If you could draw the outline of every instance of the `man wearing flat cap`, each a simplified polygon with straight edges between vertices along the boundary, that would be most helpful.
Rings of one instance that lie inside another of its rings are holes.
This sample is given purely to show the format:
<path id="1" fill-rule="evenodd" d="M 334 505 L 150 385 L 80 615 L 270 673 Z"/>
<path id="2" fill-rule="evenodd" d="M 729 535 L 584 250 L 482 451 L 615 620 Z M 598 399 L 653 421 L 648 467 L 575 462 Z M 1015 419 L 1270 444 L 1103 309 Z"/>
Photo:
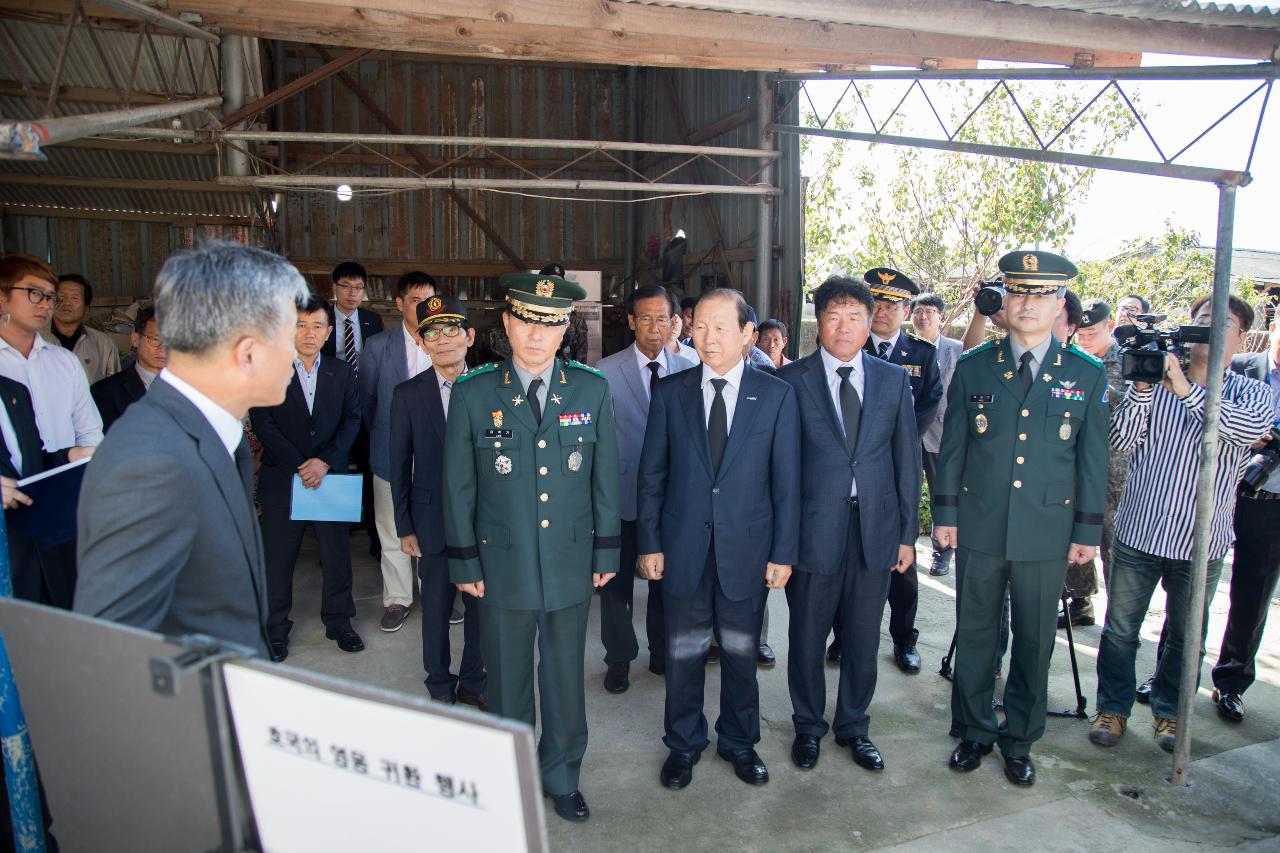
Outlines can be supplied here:
<path id="1" fill-rule="evenodd" d="M 488 672 L 488 701 L 493 712 L 534 725 L 534 656 L 537 649 L 542 735 L 538 749 L 543 789 L 560 817 L 573 822 L 586 821 L 590 811 L 577 785 L 587 740 L 584 686 L 585 638 L 591 595 L 617 573 L 620 542 L 618 455 L 609 382 L 593 368 L 557 357 L 575 300 L 586 297 L 581 286 L 551 274 L 511 273 L 502 278 L 507 304 L 502 320 L 513 355 L 462 375 L 452 389 L 444 449 L 444 526 L 451 581 L 479 601 L 481 643 Z"/>
<path id="2" fill-rule="evenodd" d="M 963 354 L 950 384 L 933 509 L 936 536 L 941 545 L 956 547 L 958 609 L 953 703 L 963 738 L 949 759 L 952 769 L 972 772 L 997 743 L 1002 750 L 1006 777 L 1016 785 L 1032 785 L 1036 776 L 1029 749 L 1044 733 L 1048 671 L 1055 640 L 1056 613 L 1067 563 L 1091 562 L 1101 535 L 1108 458 L 1107 376 L 1096 358 L 1052 336 L 1053 324 L 1063 305 L 1066 281 L 1077 273 L 1069 260 L 1047 252 L 1021 251 L 1007 254 L 999 262 L 1007 291 L 1005 314 L 1009 334 L 1000 342 L 990 341 Z M 999 723 L 992 705 L 1000 619 L 1007 588 L 1011 599 L 1013 653 L 1004 695 L 1005 719 Z"/>

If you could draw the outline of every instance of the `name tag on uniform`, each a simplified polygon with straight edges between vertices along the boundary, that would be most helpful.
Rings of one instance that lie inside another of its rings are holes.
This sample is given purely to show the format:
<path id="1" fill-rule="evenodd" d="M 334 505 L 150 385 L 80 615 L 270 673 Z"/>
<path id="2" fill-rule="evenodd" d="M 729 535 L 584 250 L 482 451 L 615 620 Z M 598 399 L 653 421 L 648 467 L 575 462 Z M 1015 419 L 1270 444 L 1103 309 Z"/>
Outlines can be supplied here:
<path id="1" fill-rule="evenodd" d="M 1085 397 L 1084 391 L 1071 389 L 1054 387 L 1050 389 L 1051 397 L 1058 399 L 1064 399 L 1074 401 L 1083 401 Z"/>
<path id="2" fill-rule="evenodd" d="M 564 427 L 590 425 L 592 422 L 592 417 L 591 413 L 566 413 L 559 416 L 559 426 Z"/>
<path id="3" fill-rule="evenodd" d="M 504 429 L 490 428 L 485 430 L 484 435 L 485 438 L 502 438 L 509 439 L 513 437 L 513 431 L 510 429 Z"/>
<path id="4" fill-rule="evenodd" d="M 969 402 L 974 403 L 993 403 L 993 395 L 989 394 L 976 394 L 969 396 Z"/>

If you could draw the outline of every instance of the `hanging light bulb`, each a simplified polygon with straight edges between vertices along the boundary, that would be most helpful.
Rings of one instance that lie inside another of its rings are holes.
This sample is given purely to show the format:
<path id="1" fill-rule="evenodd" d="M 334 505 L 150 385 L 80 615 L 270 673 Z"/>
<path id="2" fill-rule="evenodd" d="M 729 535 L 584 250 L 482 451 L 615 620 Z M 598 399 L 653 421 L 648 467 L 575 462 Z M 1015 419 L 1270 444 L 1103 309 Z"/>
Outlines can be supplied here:
<path id="1" fill-rule="evenodd" d="M 338 200 L 343 202 L 350 201 L 353 195 L 353 192 L 350 186 L 346 184 L 341 184 L 336 189 L 336 193 Z"/>

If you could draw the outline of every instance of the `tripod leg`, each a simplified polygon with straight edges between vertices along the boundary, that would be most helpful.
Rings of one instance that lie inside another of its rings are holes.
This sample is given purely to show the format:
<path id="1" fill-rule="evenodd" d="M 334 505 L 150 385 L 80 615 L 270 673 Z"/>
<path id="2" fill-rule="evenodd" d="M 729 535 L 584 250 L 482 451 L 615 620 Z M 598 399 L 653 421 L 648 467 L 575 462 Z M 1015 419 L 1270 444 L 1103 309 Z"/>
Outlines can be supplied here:
<path id="1" fill-rule="evenodd" d="M 1065 622 L 1067 641 L 1077 703 L 1075 716 L 1083 719 L 1087 716 L 1085 712 L 1087 704 L 1082 692 L 1078 666 L 1074 643 L 1073 631 L 1068 603 L 1067 589 L 1064 587 L 1061 598 Z"/>

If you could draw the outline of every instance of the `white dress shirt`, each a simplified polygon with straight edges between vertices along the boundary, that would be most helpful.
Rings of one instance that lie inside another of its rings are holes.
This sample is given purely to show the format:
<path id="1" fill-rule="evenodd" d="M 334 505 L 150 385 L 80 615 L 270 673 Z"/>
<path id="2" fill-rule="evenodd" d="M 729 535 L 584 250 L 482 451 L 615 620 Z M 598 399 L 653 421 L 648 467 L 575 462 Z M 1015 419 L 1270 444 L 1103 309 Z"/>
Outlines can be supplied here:
<path id="1" fill-rule="evenodd" d="M 413 378 L 431 367 L 430 357 L 425 353 L 413 334 L 401 322 L 400 327 L 404 336 L 405 353 L 407 372 L 407 378 Z"/>
<path id="2" fill-rule="evenodd" d="M 873 348 L 878 354 L 880 349 L 880 343 L 887 341 L 890 345 L 887 353 L 891 354 L 896 347 L 901 336 L 901 329 L 889 338 L 882 338 L 872 332 L 870 336 Z"/>
<path id="3" fill-rule="evenodd" d="M 304 362 L 300 359 L 295 358 L 294 363 L 295 371 L 301 386 L 309 413 L 313 413 L 314 402 L 316 390 L 319 364 L 322 356 L 318 353 L 310 371 L 308 371 Z"/>
<path id="4" fill-rule="evenodd" d="M 16 431 L 9 416 L 8 407 L 0 403 L 0 432 L 8 449 L 13 466 L 20 480 L 23 470 L 23 458 Z"/>
<path id="5" fill-rule="evenodd" d="M 738 361 L 734 367 L 725 375 L 721 376 L 707 364 L 703 363 L 701 386 L 704 405 L 704 421 L 709 427 L 709 421 L 712 405 L 715 395 L 715 388 L 711 383 L 711 379 L 723 379 L 728 382 L 723 388 L 721 394 L 725 404 L 727 420 L 726 424 L 727 430 L 731 432 L 737 399 L 745 367 L 745 361 Z"/>
<path id="6" fill-rule="evenodd" d="M 652 360 L 637 347 L 633 343 L 632 347 L 638 365 L 642 385 L 647 398 L 649 393 L 650 372 L 648 366 L 652 361 L 658 362 L 659 366 L 658 374 L 659 378 L 666 376 L 670 373 L 666 347 L 661 348 L 657 357 Z"/>
<path id="7" fill-rule="evenodd" d="M 103 436 L 102 420 L 92 399 L 85 371 L 78 358 L 71 352 L 36 335 L 31 353 L 26 357 L 0 338 L 0 374 L 24 384 L 31 394 L 36 421 L 44 449 L 52 452 L 76 446 L 95 446 L 101 443 Z"/>
<path id="8" fill-rule="evenodd" d="M 363 351 L 363 341 L 358 312 L 358 308 L 349 315 L 343 313 L 334 302 L 334 339 L 336 350 L 339 358 L 344 358 L 345 346 L 346 320 L 350 320 L 357 354 Z"/>
<path id="9" fill-rule="evenodd" d="M 840 362 L 824 348 L 819 347 L 829 390 L 837 417 L 837 421 L 843 425 L 843 416 L 839 396 L 841 378 L 837 371 L 839 367 L 849 366 L 853 368 L 848 379 L 857 393 L 860 401 L 865 401 L 865 378 L 863 356 L 863 351 L 859 350 L 850 362 Z M 851 496 L 857 496 L 856 476 L 852 484 Z"/>
<path id="10" fill-rule="evenodd" d="M 188 383 L 167 369 L 163 369 L 160 375 L 164 381 L 190 401 L 207 420 L 233 459 L 236 449 L 244 438 L 244 429 L 241 421 Z"/>

